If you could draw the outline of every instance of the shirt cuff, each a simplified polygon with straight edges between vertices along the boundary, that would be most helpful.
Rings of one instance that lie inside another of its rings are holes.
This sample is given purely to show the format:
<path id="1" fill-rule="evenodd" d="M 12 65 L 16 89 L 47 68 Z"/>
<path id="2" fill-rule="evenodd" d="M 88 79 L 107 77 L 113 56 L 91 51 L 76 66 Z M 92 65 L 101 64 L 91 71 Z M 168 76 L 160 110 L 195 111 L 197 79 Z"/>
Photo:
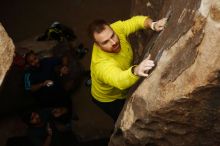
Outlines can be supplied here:
<path id="1" fill-rule="evenodd" d="M 132 78 L 139 79 L 139 76 L 133 74 L 132 72 L 132 68 L 136 67 L 138 65 L 134 65 L 129 68 L 130 72 L 129 70 L 130 75 Z"/>

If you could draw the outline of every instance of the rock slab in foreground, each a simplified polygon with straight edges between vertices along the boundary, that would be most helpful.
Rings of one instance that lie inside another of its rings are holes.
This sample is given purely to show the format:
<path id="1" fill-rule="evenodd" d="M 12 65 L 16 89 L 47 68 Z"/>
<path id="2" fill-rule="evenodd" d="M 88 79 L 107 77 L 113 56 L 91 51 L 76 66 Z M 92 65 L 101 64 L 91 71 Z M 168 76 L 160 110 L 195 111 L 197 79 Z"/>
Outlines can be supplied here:
<path id="1" fill-rule="evenodd" d="M 155 44 L 151 53 L 156 55 L 159 48 L 164 48 L 163 53 L 155 69 L 150 77 L 142 82 L 128 100 L 115 126 L 114 132 L 108 146 L 215 146 L 220 145 L 220 32 L 220 4 L 219 0 L 197 0 L 193 1 L 187 0 L 179 1 L 169 0 L 163 3 L 162 13 L 171 8 L 173 9 L 172 15 L 168 26 L 156 40 Z M 142 4 L 147 3 L 146 6 L 150 6 L 150 0 L 144 0 Z"/>

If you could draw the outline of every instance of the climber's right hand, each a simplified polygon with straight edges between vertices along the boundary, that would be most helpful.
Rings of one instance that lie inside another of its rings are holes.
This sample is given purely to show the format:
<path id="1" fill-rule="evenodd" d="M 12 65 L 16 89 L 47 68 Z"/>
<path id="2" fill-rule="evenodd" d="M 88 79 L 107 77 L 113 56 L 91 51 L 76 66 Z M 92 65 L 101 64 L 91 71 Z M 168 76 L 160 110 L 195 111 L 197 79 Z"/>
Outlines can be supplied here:
<path id="1" fill-rule="evenodd" d="M 152 69 L 155 65 L 153 60 L 150 60 L 151 55 L 150 54 L 147 58 L 142 61 L 139 65 L 135 66 L 134 71 L 134 75 L 136 75 L 142 77 L 148 77 L 148 71 Z"/>

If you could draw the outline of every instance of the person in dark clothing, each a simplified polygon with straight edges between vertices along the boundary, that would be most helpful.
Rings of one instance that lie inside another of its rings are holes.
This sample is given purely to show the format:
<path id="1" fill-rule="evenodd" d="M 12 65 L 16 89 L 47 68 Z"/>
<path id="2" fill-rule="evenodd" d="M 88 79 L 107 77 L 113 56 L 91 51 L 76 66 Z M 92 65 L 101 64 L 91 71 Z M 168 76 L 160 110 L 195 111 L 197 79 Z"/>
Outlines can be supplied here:
<path id="1" fill-rule="evenodd" d="M 30 123 L 31 126 L 28 127 L 28 136 L 31 142 L 34 146 L 49 146 L 51 144 L 52 136 L 53 132 L 49 122 L 47 124 L 46 120 L 47 122 L 46 118 L 49 118 L 45 115 L 44 115 L 45 117 L 44 118 L 40 117 L 40 114 L 36 112 L 32 112 L 31 114 L 31 118 Z"/>
<path id="2" fill-rule="evenodd" d="M 29 93 L 37 100 L 40 105 L 45 106 L 54 106 L 67 105 L 71 103 L 70 97 L 69 96 L 62 86 L 61 81 L 61 76 L 67 74 L 68 74 L 68 69 L 66 66 L 62 66 L 62 59 L 51 57 L 44 58 L 40 60 L 37 56 L 32 50 L 31 52 L 27 53 L 25 57 L 25 61 L 27 65 L 24 76 L 24 82 L 25 90 Z M 58 66 L 60 66 L 61 64 L 61 66 L 58 71 L 56 71 Z"/>
<path id="3" fill-rule="evenodd" d="M 60 146 L 65 145 L 65 146 L 69 145 L 73 146 L 72 145 L 77 142 L 73 140 L 75 139 L 74 138 L 71 129 L 70 129 L 67 131 L 60 130 L 56 123 L 56 121 L 54 121 L 54 117 L 55 115 L 53 109 L 44 109 L 42 110 L 38 110 L 25 113 L 22 118 L 25 123 L 26 123 L 28 127 L 27 132 L 27 139 L 31 144 L 31 146 Z M 61 116 L 66 114 L 67 113 L 60 112 L 56 115 L 57 117 L 55 118 L 59 118 Z"/>

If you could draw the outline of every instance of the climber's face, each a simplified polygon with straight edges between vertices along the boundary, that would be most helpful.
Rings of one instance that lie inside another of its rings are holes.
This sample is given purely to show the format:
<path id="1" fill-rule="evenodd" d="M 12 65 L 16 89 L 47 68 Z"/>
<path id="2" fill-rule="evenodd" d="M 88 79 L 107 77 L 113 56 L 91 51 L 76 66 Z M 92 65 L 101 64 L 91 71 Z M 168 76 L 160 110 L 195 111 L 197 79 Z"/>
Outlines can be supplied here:
<path id="1" fill-rule="evenodd" d="M 106 25 L 105 26 L 103 31 L 99 33 L 95 32 L 94 34 L 94 38 L 96 43 L 103 51 L 111 53 L 116 53 L 120 52 L 120 50 L 121 48 L 119 39 L 117 35 L 112 29 L 110 26 Z"/>

